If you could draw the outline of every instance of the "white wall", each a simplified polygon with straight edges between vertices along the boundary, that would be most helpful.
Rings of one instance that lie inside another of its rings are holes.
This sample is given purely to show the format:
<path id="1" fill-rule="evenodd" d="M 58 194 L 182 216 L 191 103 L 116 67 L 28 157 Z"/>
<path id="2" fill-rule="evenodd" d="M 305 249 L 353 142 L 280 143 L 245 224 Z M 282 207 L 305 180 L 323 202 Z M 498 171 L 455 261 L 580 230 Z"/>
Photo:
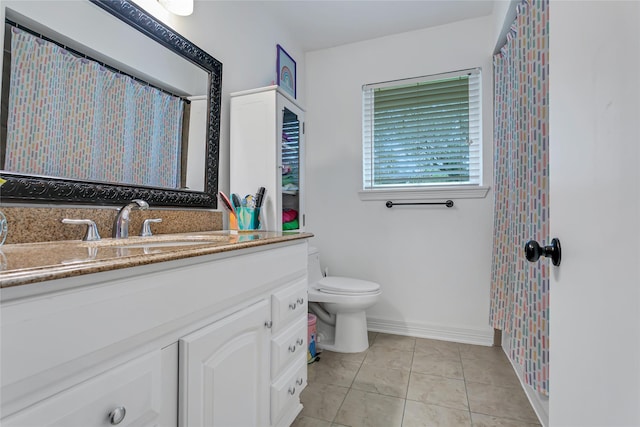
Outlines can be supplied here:
<path id="1" fill-rule="evenodd" d="M 492 191 L 483 199 L 458 199 L 454 208 L 430 207 L 386 208 L 383 201 L 361 201 L 357 193 L 361 186 L 361 88 L 363 84 L 478 67 L 483 69 L 484 184 L 492 185 L 492 67 L 491 56 L 494 45 L 494 18 L 490 16 L 428 29 L 307 53 L 306 58 L 307 192 L 307 230 L 316 234 L 313 243 L 321 249 L 321 259 L 333 275 L 347 275 L 379 282 L 384 290 L 381 302 L 368 311 L 370 328 L 414 335 L 491 344 L 492 332 L 488 325 L 492 239 Z"/>
<path id="2" fill-rule="evenodd" d="M 496 41 L 496 48 L 493 52 L 497 52 L 506 42 L 506 37 L 509 30 L 516 17 L 516 9 L 519 2 L 518 0 L 496 0 L 494 4 L 493 16 L 494 22 L 494 37 Z"/>
<path id="3" fill-rule="evenodd" d="M 182 18 L 174 18 L 173 27 L 188 39 L 223 63 L 223 93 L 221 123 L 219 179 L 219 188 L 228 194 L 229 188 L 229 93 L 271 85 L 276 81 L 276 45 L 281 44 L 297 63 L 298 86 L 297 86 L 298 100 L 304 104 L 304 78 L 305 67 L 302 49 L 292 34 L 287 34 L 279 24 L 255 2 L 235 1 L 196 1 L 193 15 Z"/>

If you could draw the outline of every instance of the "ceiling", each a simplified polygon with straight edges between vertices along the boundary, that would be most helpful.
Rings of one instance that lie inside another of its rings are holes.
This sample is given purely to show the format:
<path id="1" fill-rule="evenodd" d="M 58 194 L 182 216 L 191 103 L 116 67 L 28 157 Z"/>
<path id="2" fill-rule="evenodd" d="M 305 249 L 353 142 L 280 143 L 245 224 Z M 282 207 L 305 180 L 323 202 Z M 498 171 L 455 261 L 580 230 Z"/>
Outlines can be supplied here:
<path id="1" fill-rule="evenodd" d="M 287 1 L 269 1 L 259 2 L 264 9 L 297 37 L 304 51 L 316 50 L 450 23 L 489 15 L 493 12 L 494 0 L 350 0 L 346 1 L 334 0 L 292 0 Z"/>

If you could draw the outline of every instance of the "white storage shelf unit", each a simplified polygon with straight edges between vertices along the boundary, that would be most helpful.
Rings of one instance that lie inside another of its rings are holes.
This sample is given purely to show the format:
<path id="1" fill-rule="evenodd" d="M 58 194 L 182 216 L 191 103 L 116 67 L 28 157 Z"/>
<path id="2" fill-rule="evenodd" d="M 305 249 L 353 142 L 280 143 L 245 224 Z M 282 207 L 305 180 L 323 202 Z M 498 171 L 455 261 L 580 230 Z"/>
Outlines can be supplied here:
<path id="1" fill-rule="evenodd" d="M 255 193 L 259 187 L 266 187 L 266 199 L 261 211 L 263 223 L 262 229 L 273 231 L 283 231 L 283 210 L 287 210 L 284 215 L 285 219 L 296 218 L 284 225 L 284 229 L 303 230 L 304 226 L 304 110 L 292 99 L 275 85 L 263 88 L 231 94 L 230 129 L 230 184 L 231 192 L 236 193 L 241 197 Z"/>

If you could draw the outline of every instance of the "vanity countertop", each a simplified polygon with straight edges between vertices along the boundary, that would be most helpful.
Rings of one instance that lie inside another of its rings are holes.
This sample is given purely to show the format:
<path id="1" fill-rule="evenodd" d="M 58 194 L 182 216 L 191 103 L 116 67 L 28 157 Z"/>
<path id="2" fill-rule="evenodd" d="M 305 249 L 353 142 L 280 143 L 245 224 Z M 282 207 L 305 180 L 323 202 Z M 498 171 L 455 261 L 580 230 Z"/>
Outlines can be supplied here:
<path id="1" fill-rule="evenodd" d="M 3 288 L 40 282 L 155 263 L 237 250 L 312 237 L 311 233 L 287 232 L 252 232 L 211 231 L 201 232 L 157 235 L 149 237 L 132 237 L 128 239 L 104 239 L 97 242 L 85 242 L 77 240 L 70 240 L 39 243 L 13 244 L 0 246 L 0 287 Z"/>

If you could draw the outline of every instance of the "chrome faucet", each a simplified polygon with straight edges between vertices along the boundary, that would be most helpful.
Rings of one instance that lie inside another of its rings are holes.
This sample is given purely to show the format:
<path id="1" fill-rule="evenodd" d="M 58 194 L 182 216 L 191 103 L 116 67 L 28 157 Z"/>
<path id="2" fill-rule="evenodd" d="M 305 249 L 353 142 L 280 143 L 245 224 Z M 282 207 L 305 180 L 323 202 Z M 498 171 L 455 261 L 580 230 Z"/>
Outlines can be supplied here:
<path id="1" fill-rule="evenodd" d="M 135 199 L 120 209 L 116 217 L 113 228 L 112 237 L 115 238 L 127 238 L 129 234 L 128 232 L 130 217 L 130 213 L 132 209 L 138 208 L 141 210 L 146 210 L 149 206 L 147 202 L 139 199 Z"/>

